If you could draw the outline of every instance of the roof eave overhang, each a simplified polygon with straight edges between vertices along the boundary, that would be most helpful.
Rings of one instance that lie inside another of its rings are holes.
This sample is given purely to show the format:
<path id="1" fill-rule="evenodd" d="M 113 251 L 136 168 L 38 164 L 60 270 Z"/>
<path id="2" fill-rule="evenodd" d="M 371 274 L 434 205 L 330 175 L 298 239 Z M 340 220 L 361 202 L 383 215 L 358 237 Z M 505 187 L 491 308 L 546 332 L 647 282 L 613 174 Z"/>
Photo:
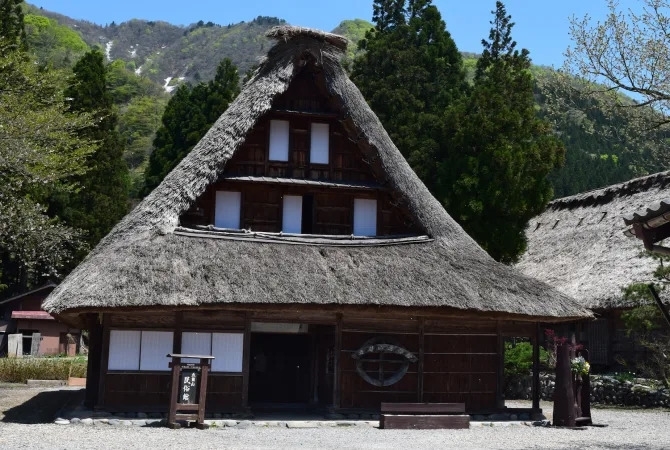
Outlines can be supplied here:
<path id="1" fill-rule="evenodd" d="M 595 319 L 594 313 L 586 309 L 581 313 L 575 313 L 563 316 L 552 316 L 523 314 L 500 311 L 486 311 L 470 309 L 461 309 L 452 307 L 428 306 L 368 305 L 324 304 L 289 304 L 219 303 L 215 304 L 165 306 L 161 305 L 150 305 L 126 307 L 84 307 L 63 311 L 58 314 L 52 314 L 58 319 L 70 324 L 82 325 L 86 321 L 84 317 L 89 314 L 131 313 L 151 313 L 187 311 L 220 310 L 239 311 L 256 311 L 260 308 L 268 312 L 289 311 L 294 312 L 319 310 L 325 314 L 350 313 L 364 314 L 368 312 L 376 317 L 387 315 L 391 317 L 408 318 L 415 316 L 447 319 L 462 318 L 540 323 L 561 323 Z"/>

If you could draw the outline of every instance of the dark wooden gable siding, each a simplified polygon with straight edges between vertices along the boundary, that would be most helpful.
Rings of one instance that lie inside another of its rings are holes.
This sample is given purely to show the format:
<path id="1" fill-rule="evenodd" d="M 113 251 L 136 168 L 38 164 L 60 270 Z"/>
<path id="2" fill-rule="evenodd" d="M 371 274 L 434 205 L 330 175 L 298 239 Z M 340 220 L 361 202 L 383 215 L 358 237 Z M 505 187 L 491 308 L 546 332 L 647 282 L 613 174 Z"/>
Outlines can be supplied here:
<path id="1" fill-rule="evenodd" d="M 363 151 L 341 124 L 341 112 L 326 95 L 318 70 L 308 67 L 298 76 L 285 93 L 275 99 L 272 111 L 261 119 L 246 137 L 245 141 L 228 162 L 219 181 L 212 184 L 207 190 L 181 218 L 182 225 L 208 225 L 214 223 L 214 214 L 216 191 L 238 191 L 242 193 L 241 227 L 255 231 L 278 232 L 282 230 L 282 204 L 284 195 L 299 195 L 311 202 L 311 223 L 303 233 L 343 235 L 351 234 L 353 230 L 353 210 L 354 198 L 377 199 L 377 235 L 394 235 L 422 234 L 407 212 L 398 206 L 392 192 L 382 187 L 385 178 L 376 172 L 366 159 Z M 289 156 L 286 162 L 269 160 L 270 123 L 273 119 L 289 121 Z M 324 123 L 329 125 L 329 164 L 310 164 L 311 123 Z M 261 181 L 260 177 L 324 182 L 320 185 L 288 185 Z M 329 186 L 328 183 L 337 183 L 338 187 Z M 246 181 L 239 179 L 252 176 Z"/>

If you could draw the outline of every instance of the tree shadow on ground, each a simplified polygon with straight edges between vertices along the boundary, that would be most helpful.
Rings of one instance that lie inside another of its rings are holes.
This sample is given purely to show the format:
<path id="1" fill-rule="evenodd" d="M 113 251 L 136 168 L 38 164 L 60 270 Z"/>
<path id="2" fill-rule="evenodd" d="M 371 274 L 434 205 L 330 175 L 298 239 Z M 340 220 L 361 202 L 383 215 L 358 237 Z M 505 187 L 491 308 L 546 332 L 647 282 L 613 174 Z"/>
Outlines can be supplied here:
<path id="1" fill-rule="evenodd" d="M 82 402 L 84 398 L 85 388 L 75 390 L 67 389 L 40 392 L 29 400 L 23 403 L 4 411 L 4 417 L 1 421 L 7 423 L 29 424 L 52 423 L 59 412 L 74 407 Z"/>

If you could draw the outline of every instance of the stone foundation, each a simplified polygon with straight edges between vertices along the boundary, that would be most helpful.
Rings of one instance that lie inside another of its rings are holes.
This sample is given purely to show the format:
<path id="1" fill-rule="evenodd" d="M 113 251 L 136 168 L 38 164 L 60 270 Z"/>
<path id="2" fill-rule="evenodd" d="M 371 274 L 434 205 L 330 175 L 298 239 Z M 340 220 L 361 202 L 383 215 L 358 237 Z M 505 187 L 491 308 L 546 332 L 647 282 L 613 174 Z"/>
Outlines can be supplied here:
<path id="1" fill-rule="evenodd" d="M 595 404 L 648 407 L 670 407 L 670 391 L 654 380 L 636 378 L 630 381 L 620 381 L 612 376 L 600 375 L 591 375 L 591 402 Z M 506 399 L 531 399 L 532 375 L 520 379 L 508 381 L 506 385 L 505 395 Z M 542 373 L 540 377 L 540 386 L 541 400 L 552 401 L 555 383 L 555 375 L 550 373 Z"/>

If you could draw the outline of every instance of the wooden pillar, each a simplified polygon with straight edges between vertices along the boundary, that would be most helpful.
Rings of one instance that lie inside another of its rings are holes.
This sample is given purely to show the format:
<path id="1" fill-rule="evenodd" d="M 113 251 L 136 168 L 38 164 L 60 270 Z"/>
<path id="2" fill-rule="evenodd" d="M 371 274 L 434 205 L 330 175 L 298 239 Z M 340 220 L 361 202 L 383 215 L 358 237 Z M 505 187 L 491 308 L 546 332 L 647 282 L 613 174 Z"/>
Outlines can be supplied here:
<path id="1" fill-rule="evenodd" d="M 540 324 L 536 323 L 534 336 L 532 340 L 533 344 L 533 350 L 532 361 L 533 365 L 532 372 L 532 410 L 540 410 L 540 379 L 539 375 L 540 369 L 540 352 L 539 348 L 540 344 Z"/>
<path id="2" fill-rule="evenodd" d="M 86 318 L 86 326 L 88 330 L 88 354 L 87 369 L 86 388 L 84 405 L 91 409 L 97 406 L 101 373 L 102 346 L 103 336 L 103 329 L 98 319 L 98 314 L 88 314 Z"/>
<path id="3" fill-rule="evenodd" d="M 102 318 L 102 348 L 100 353 L 101 357 L 100 366 L 100 373 L 98 391 L 97 404 L 104 406 L 105 404 L 105 386 L 108 367 L 109 344 L 110 338 L 110 314 L 104 314 Z"/>
<path id="4" fill-rule="evenodd" d="M 553 426 L 559 426 L 574 427 L 576 423 L 575 410 L 575 400 L 572 381 L 572 376 L 570 364 L 571 352 L 571 346 L 566 342 L 557 345 L 557 357 L 553 416 Z"/>
<path id="5" fill-rule="evenodd" d="M 419 348 L 418 375 L 417 397 L 417 401 L 421 403 L 423 402 L 424 380 L 424 345 L 425 323 L 425 318 L 421 317 L 419 319 Z"/>
<path id="6" fill-rule="evenodd" d="M 312 405 L 318 404 L 319 399 L 318 396 L 318 341 L 319 333 L 315 330 L 313 326 L 310 326 L 309 333 L 310 345 L 310 396 L 309 403 Z"/>
<path id="7" fill-rule="evenodd" d="M 206 428 L 204 422 L 206 403 L 206 397 L 208 382 L 208 378 L 211 360 L 204 359 L 200 359 L 200 380 L 198 404 L 198 413 L 197 427 L 199 424 L 199 428 Z"/>
<path id="8" fill-rule="evenodd" d="M 245 324 L 243 340 L 243 375 L 242 398 L 242 408 L 248 408 L 249 404 L 248 400 L 249 396 L 250 359 L 251 326 L 251 320 L 248 313 L 245 313 Z"/>
<path id="9" fill-rule="evenodd" d="M 504 341 L 504 337 L 502 333 L 502 325 L 500 321 L 497 321 L 496 325 L 497 329 L 497 355 L 496 380 L 497 378 L 496 387 L 496 408 L 501 409 L 505 408 L 504 389 L 504 354 L 505 350 Z"/>
<path id="10" fill-rule="evenodd" d="M 170 365 L 171 371 L 171 382 L 170 387 L 171 391 L 170 396 L 170 404 L 168 412 L 168 419 L 167 417 L 168 424 L 176 424 L 177 403 L 179 403 L 178 397 L 179 391 L 179 379 L 181 364 L 181 358 L 172 358 Z"/>
<path id="11" fill-rule="evenodd" d="M 173 336 L 173 347 L 172 354 L 180 354 L 181 352 L 182 341 L 183 321 L 183 312 L 178 310 L 175 314 L 175 326 Z"/>
<path id="12" fill-rule="evenodd" d="M 341 367 L 340 360 L 342 348 L 342 323 L 343 317 L 342 313 L 338 313 L 337 315 L 335 343 L 334 356 L 334 362 L 333 366 L 334 370 L 333 399 L 333 407 L 337 409 L 341 407 Z"/>

